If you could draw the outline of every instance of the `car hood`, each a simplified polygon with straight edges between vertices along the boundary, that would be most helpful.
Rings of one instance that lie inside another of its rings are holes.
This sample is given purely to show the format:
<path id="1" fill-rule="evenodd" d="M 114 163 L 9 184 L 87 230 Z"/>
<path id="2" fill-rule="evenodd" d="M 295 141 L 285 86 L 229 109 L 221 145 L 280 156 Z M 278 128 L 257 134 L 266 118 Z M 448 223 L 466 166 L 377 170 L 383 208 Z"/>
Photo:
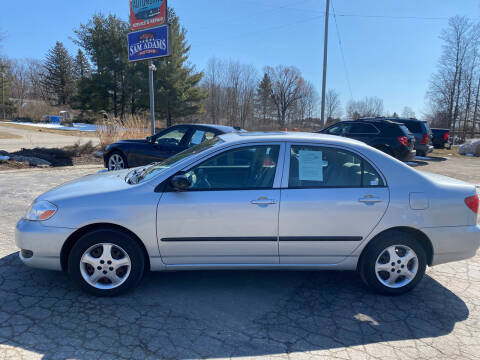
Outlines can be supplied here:
<path id="1" fill-rule="evenodd" d="M 103 194 L 123 190 L 133 187 L 125 181 L 126 176 L 133 169 L 125 169 L 127 170 L 104 172 L 85 176 L 56 187 L 40 196 L 37 200 L 46 200 L 55 203 L 66 199 L 87 196 L 93 196 L 97 194 Z"/>

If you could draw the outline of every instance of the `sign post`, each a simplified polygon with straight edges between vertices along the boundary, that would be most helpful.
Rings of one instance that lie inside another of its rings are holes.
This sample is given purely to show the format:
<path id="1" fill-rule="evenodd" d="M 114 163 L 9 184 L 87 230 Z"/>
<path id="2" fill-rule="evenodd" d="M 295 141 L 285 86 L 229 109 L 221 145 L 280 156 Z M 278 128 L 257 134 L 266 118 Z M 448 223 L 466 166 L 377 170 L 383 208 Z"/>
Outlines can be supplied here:
<path id="1" fill-rule="evenodd" d="M 151 132 L 152 136 L 155 135 L 155 113 L 154 92 L 154 71 L 156 71 L 156 68 L 152 60 L 149 60 L 149 86 L 150 102 L 151 124 Z"/>
<path id="2" fill-rule="evenodd" d="M 157 69 L 153 63 L 153 59 L 170 56 L 170 49 L 169 26 L 165 24 L 167 20 L 167 5 L 166 0 L 130 0 L 130 26 L 132 30 L 139 30 L 128 33 L 128 56 L 130 62 L 143 61 L 148 60 L 149 78 L 150 111 L 151 119 L 151 133 L 155 136 L 155 112 L 154 89 L 154 72 Z"/>

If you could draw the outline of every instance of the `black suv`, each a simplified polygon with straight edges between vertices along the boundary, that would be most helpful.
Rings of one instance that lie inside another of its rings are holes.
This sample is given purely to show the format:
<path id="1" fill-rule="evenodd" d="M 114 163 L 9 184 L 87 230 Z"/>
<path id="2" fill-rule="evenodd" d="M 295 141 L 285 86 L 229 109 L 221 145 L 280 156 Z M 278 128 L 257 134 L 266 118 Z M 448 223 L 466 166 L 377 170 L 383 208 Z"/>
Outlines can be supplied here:
<path id="1" fill-rule="evenodd" d="M 433 151 L 432 140 L 432 134 L 429 126 L 427 122 L 411 118 L 410 119 L 398 118 L 393 119 L 389 119 L 399 123 L 403 123 L 415 137 L 416 142 L 415 146 L 416 154 L 419 156 L 425 156 Z"/>
<path id="2" fill-rule="evenodd" d="M 347 137 L 361 141 L 386 153 L 402 161 L 408 161 L 414 158 L 415 154 L 414 145 L 415 147 L 415 137 L 409 131 L 405 125 L 388 120 L 366 119 L 359 119 L 361 120 L 339 122 L 319 132 L 321 133 Z"/>
<path id="3" fill-rule="evenodd" d="M 431 128 L 432 134 L 432 143 L 434 147 L 434 148 L 438 149 L 451 148 L 450 139 L 450 130 L 448 129 L 437 129 Z"/>

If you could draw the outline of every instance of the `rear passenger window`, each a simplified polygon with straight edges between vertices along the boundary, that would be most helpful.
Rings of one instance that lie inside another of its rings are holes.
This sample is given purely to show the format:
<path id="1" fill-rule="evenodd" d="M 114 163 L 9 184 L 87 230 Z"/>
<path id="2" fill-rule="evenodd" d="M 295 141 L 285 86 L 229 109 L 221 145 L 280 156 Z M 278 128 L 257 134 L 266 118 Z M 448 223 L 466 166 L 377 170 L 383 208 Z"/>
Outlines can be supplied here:
<path id="1" fill-rule="evenodd" d="M 315 146 L 293 145 L 291 148 L 290 161 L 289 188 L 338 188 L 379 187 L 384 186 L 384 183 L 380 176 L 373 166 L 359 156 L 347 150 L 332 148 Z"/>
<path id="2" fill-rule="evenodd" d="M 350 134 L 377 134 L 378 132 L 378 130 L 373 126 L 369 124 L 357 123 L 359 124 L 352 124 L 352 125 L 349 131 Z"/>

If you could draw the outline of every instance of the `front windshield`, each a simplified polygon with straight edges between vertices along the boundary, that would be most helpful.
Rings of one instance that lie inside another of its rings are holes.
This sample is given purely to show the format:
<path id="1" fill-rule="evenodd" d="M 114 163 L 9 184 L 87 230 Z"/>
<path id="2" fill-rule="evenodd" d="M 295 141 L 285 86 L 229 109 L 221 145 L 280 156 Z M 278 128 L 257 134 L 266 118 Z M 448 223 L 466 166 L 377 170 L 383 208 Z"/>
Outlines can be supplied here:
<path id="1" fill-rule="evenodd" d="M 147 181 L 189 157 L 197 154 L 207 150 L 220 144 L 224 142 L 223 140 L 218 137 L 216 137 L 200 144 L 192 147 L 171 157 L 168 158 L 160 163 L 156 163 L 146 168 L 136 179 L 136 183 Z"/>

